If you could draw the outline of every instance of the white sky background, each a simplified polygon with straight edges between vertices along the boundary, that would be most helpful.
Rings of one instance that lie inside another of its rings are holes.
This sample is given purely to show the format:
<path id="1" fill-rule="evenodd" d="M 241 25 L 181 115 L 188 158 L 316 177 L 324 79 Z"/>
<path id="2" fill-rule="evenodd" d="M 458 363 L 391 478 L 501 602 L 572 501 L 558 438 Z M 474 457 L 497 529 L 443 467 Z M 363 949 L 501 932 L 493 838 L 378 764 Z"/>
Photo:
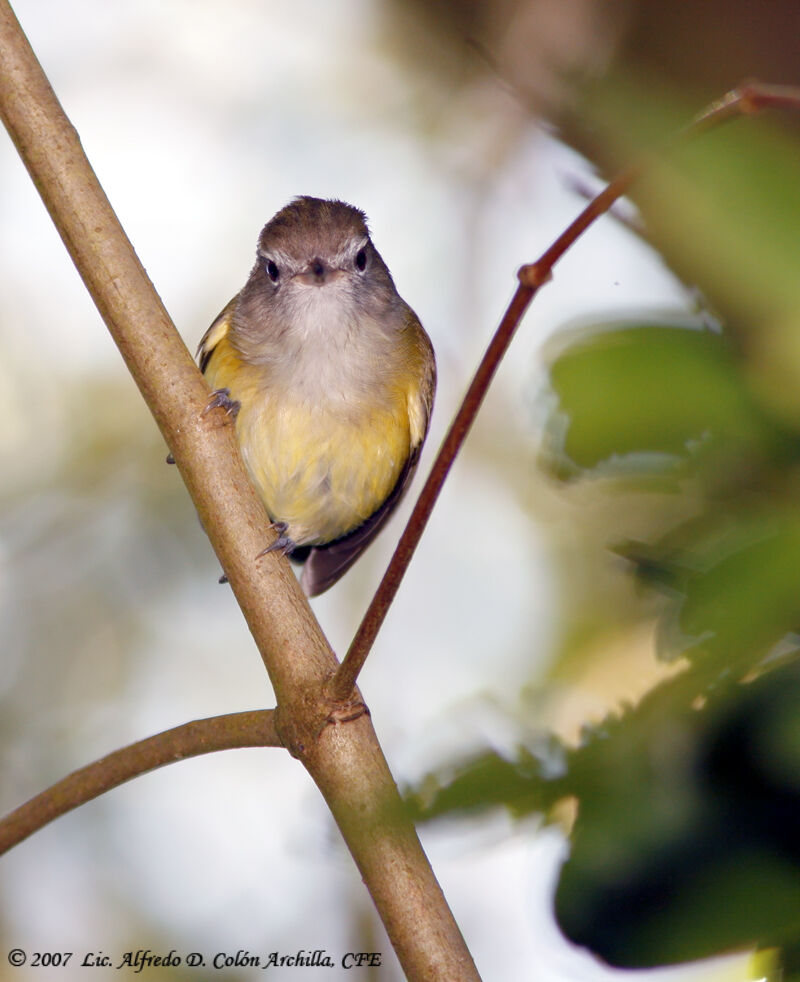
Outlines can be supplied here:
<path id="1" fill-rule="evenodd" d="M 296 193 L 339 197 L 362 207 L 402 295 L 421 316 L 437 351 L 441 384 L 422 473 L 513 290 L 518 264 L 534 259 L 583 205 L 565 178 L 589 173 L 579 158 L 516 116 L 511 98 L 500 89 L 463 94 L 444 102 L 436 132 L 422 131 L 423 82 L 410 80 L 374 45 L 376 17 L 371 0 L 264 2 L 256 0 L 16 0 L 14 7 L 123 225 L 190 349 L 247 276 L 262 223 Z M 4 936 L 30 950 L 123 950 L 152 944 L 132 912 L 140 904 L 178 950 L 382 949 L 385 979 L 395 978 L 391 948 L 379 933 L 368 944 L 362 926 L 371 905 L 317 795 L 301 768 L 279 751 L 247 751 L 187 762 L 139 780 L 38 834 L 4 859 Z M 401 782 L 474 743 L 509 740 L 485 705 L 509 706 L 552 640 L 553 593 L 545 555 L 518 494 L 467 450 L 455 469 L 361 681 L 391 768 Z M 106 374 L 124 378 L 124 368 L 8 138 L 0 140 L 0 339 L 9 356 L 0 370 L 0 460 L 33 443 L 42 407 L 67 381 Z M 195 717 L 272 704 L 263 669 L 228 591 L 213 584 L 213 559 L 202 588 L 184 583 L 146 614 L 150 624 L 124 704 L 107 706 L 71 749 L 74 768 L 123 743 Z M 553 831 L 539 838 L 499 817 L 476 830 L 423 829 L 423 839 L 484 979 L 595 980 L 618 977 L 560 941 L 547 918 L 547 890 L 563 852 Z M 614 222 L 605 219 L 568 255 L 531 310 L 487 400 L 475 441 L 503 446 L 533 469 L 538 352 L 545 339 L 572 318 L 685 307 L 684 297 L 657 259 Z M 343 651 L 402 527 L 397 520 L 342 584 L 313 604 L 336 651 Z M 23 391 L 13 368 L 34 356 L 43 396 Z M 510 123 L 529 129 L 507 154 L 497 150 L 510 136 Z M 59 453 L 56 427 L 40 447 Z M 23 466 L 47 470 L 32 452 Z M 295 969 L 290 978 L 318 977 Z"/>

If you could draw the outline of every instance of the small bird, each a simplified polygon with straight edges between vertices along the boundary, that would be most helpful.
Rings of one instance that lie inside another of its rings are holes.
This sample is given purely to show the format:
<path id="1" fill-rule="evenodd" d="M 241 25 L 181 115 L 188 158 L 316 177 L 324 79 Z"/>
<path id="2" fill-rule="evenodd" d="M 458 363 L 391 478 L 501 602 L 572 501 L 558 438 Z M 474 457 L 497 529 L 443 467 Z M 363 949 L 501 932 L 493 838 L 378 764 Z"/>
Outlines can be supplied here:
<path id="1" fill-rule="evenodd" d="M 296 198 L 267 223 L 259 237 L 255 264 L 243 289 L 220 313 L 199 342 L 198 361 L 214 392 L 210 405 L 224 407 L 235 419 L 236 435 L 250 475 L 279 538 L 265 552 L 279 549 L 304 566 L 300 583 L 309 597 L 323 593 L 347 571 L 378 533 L 410 484 L 428 428 L 435 393 L 436 369 L 432 344 L 413 310 L 399 296 L 389 270 L 371 240 L 363 211 L 341 201 L 304 196 Z"/>

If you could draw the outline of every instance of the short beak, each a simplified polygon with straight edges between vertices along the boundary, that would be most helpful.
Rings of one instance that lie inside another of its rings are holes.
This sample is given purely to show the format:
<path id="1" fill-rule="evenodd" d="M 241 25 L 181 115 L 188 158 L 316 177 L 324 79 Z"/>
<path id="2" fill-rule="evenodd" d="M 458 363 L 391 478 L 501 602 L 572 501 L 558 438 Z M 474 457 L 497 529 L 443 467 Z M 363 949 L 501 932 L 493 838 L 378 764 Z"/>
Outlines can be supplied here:
<path id="1" fill-rule="evenodd" d="M 306 285 L 321 286 L 328 282 L 337 275 L 339 271 L 334 269 L 319 257 L 315 257 L 308 264 L 305 269 L 295 275 L 295 279 Z"/>

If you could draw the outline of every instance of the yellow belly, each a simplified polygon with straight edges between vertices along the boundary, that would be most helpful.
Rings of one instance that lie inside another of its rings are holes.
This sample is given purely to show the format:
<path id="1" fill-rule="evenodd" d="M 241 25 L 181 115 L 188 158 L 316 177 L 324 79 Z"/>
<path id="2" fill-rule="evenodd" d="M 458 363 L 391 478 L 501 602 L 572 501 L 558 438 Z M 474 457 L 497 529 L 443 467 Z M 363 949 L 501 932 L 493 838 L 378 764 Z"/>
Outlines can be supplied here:
<path id="1" fill-rule="evenodd" d="M 379 405 L 370 407 L 356 403 L 326 402 L 323 393 L 315 406 L 292 398 L 292 393 L 279 393 L 264 385 L 257 369 L 242 365 L 227 342 L 220 343 L 205 373 L 213 388 L 228 388 L 232 398 L 241 404 L 235 427 L 246 466 L 272 520 L 287 523 L 287 534 L 297 545 L 329 543 L 359 526 L 379 508 L 395 486 L 410 453 L 411 437 L 407 396 L 402 390 L 387 392 Z"/>

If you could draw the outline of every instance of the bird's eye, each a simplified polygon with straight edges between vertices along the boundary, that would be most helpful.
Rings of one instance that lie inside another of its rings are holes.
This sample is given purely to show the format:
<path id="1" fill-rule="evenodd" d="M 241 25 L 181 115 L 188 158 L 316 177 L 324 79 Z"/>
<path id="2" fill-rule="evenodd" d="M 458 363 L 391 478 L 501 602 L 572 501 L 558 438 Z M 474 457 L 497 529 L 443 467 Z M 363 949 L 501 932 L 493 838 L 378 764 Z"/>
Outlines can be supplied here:
<path id="1" fill-rule="evenodd" d="M 268 275 L 274 284 L 278 281 L 280 274 L 279 268 L 273 260 L 268 260 L 266 264 L 266 270 Z"/>
<path id="2" fill-rule="evenodd" d="M 355 260 L 355 264 L 358 270 L 363 272 L 365 270 L 367 263 L 367 256 L 366 249 L 362 248 L 356 255 Z"/>

